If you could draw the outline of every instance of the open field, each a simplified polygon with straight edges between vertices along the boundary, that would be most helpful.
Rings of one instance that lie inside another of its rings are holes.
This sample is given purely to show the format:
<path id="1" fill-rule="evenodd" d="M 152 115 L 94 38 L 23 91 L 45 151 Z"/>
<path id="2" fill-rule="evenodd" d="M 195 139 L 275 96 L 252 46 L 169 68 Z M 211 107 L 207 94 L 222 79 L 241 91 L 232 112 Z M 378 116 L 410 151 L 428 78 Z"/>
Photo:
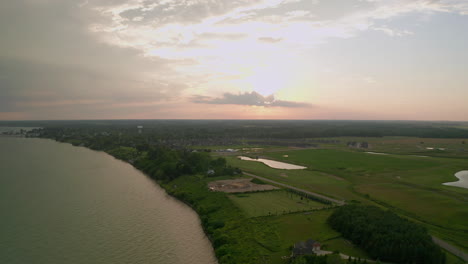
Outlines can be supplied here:
<path id="1" fill-rule="evenodd" d="M 350 149 L 347 145 L 348 142 L 367 142 L 370 146 L 366 149 L 358 149 L 361 151 L 368 151 L 401 154 L 414 155 L 450 157 L 468 157 L 468 139 L 448 138 L 428 138 L 406 137 L 338 137 L 336 138 L 325 138 L 328 140 L 334 140 L 340 143 L 330 144 L 320 144 L 320 148 Z M 315 141 L 319 139 L 311 139 Z"/>
<path id="2" fill-rule="evenodd" d="M 269 225 L 275 226 L 278 233 L 279 240 L 281 243 L 278 252 L 272 255 L 272 263 L 286 263 L 279 260 L 281 256 L 287 256 L 291 254 L 290 246 L 299 241 L 303 241 L 309 239 L 313 239 L 320 242 L 324 250 L 333 251 L 338 251 L 345 254 L 363 258 L 368 258 L 367 254 L 344 239 L 326 223 L 326 220 L 333 211 L 334 210 L 320 210 L 307 214 L 299 213 L 287 215 L 262 218 Z"/>
<path id="3" fill-rule="evenodd" d="M 287 152 L 268 153 L 269 157 L 286 162 L 290 162 L 310 167 L 311 170 L 324 171 L 353 181 L 353 176 L 364 176 L 379 173 L 406 171 L 431 167 L 435 167 L 439 164 L 425 158 L 421 158 L 409 156 L 385 155 L 376 155 L 367 153 L 351 151 L 328 149 L 316 149 L 312 150 L 287 151 L 288 158 L 282 156 Z"/>
<path id="4" fill-rule="evenodd" d="M 311 200 L 290 192 L 282 190 L 283 191 L 273 191 L 242 194 L 237 194 L 229 195 L 229 197 L 239 208 L 245 212 L 247 216 L 254 217 L 258 216 L 275 215 L 321 208 L 325 206 L 324 204 Z"/>
<path id="5" fill-rule="evenodd" d="M 221 177 L 208 178 L 200 176 L 183 176 L 163 185 L 169 193 L 189 203 L 199 212 L 203 224 L 216 245 L 223 244 L 219 247 L 214 246 L 218 254 L 232 252 L 231 257 L 239 263 L 260 263 L 263 258 L 264 263 L 281 264 L 287 264 L 288 260 L 281 257 L 291 255 L 291 247 L 296 242 L 310 238 L 316 239 L 324 245 L 326 249 L 332 251 L 337 250 L 345 254 L 361 257 L 368 257 L 365 253 L 344 240 L 325 222 L 334 209 L 325 209 L 304 213 L 295 213 L 283 215 L 277 215 L 254 217 L 249 217 L 245 211 L 240 209 L 230 196 L 237 195 L 220 192 L 210 192 L 207 187 L 208 182 L 215 180 L 228 180 L 234 178 L 225 176 Z M 287 197 L 286 191 L 272 191 L 270 192 L 248 193 L 249 197 L 244 197 L 239 199 L 247 199 L 252 198 L 258 201 L 262 199 L 266 201 L 268 197 L 255 196 L 255 195 L 272 194 L 271 198 L 278 202 L 283 194 Z M 299 197 L 285 198 L 293 203 L 301 201 Z M 310 201 L 310 205 L 316 202 Z"/>
<path id="6" fill-rule="evenodd" d="M 262 164 L 252 162 L 229 159 L 231 163 L 246 171 L 308 190 L 319 192 L 334 197 L 350 200 L 358 200 L 365 203 L 376 203 L 382 206 L 394 209 L 401 214 L 423 223 L 434 234 L 465 250 L 468 250 L 468 226 L 466 222 L 468 218 L 468 189 L 441 185 L 444 182 L 455 181 L 454 172 L 467 169 L 468 164 L 465 159 L 433 157 L 418 157 L 405 154 L 379 155 L 365 153 L 361 150 L 333 148 L 335 149 L 307 149 L 262 153 L 263 157 L 308 167 L 306 170 L 292 171 L 271 169 Z"/>
<path id="7" fill-rule="evenodd" d="M 238 167 L 245 171 L 283 183 L 322 194 L 340 200 L 351 200 L 355 199 L 357 200 L 361 199 L 360 196 L 353 193 L 350 188 L 350 182 L 342 178 L 332 175 L 316 171 L 306 170 L 283 170 L 271 168 L 262 163 L 249 161 L 243 161 L 235 157 L 225 157 L 231 165 Z"/>
<path id="8" fill-rule="evenodd" d="M 355 188 L 359 192 L 369 194 L 370 197 L 376 197 L 383 202 L 396 208 L 400 208 L 421 220 L 430 219 L 430 222 L 453 230 L 464 231 L 468 228 L 464 220 L 468 219 L 468 209 L 466 206 L 466 202 L 458 199 L 434 192 L 427 191 L 400 184 L 392 184 L 382 183 L 384 184 L 361 185 Z M 466 241 L 468 244 L 468 236 Z"/>
<path id="9" fill-rule="evenodd" d="M 264 191 L 274 190 L 279 188 L 274 186 L 266 184 L 257 184 L 253 183 L 251 178 L 237 178 L 239 179 L 234 179 L 214 181 L 208 183 L 208 188 L 213 191 L 219 191 L 229 193 L 241 193 L 245 192 Z"/>

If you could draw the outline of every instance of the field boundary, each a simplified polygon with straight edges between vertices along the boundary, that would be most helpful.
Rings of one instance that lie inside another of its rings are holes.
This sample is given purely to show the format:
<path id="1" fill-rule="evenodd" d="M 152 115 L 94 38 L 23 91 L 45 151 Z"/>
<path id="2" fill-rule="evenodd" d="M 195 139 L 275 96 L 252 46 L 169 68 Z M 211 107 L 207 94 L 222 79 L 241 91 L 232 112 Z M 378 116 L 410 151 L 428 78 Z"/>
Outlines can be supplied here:
<path id="1" fill-rule="evenodd" d="M 432 238 L 433 242 L 442 248 L 446 250 L 456 256 L 462 259 L 466 262 L 468 262 L 468 254 L 465 253 L 460 249 L 446 242 L 445 241 L 434 236 L 432 236 Z"/>
<path id="2" fill-rule="evenodd" d="M 334 199 L 327 196 L 312 192 L 305 190 L 289 185 L 271 180 L 267 178 L 243 171 L 243 174 L 268 182 L 287 188 L 298 192 L 317 197 L 324 200 L 334 203 L 341 206 L 345 204 L 345 201 L 339 200 Z"/>

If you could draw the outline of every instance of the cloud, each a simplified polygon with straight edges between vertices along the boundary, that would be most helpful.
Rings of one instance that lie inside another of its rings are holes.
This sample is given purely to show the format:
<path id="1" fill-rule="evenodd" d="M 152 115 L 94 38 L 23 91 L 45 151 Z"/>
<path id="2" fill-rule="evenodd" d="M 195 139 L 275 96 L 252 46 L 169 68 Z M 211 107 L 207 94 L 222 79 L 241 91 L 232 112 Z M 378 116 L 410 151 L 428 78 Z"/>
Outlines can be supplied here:
<path id="1" fill-rule="evenodd" d="M 189 60 L 171 60 L 155 57 L 145 58 L 141 50 L 131 47 L 121 47 L 100 42 L 89 30 L 89 23 L 100 19 L 96 12 L 88 8 L 90 4 L 85 2 L 78 4 L 74 1 L 60 0 L 34 1 L 30 0 L 0 2 L 0 34 L 5 38 L 0 38 L 0 113 L 21 113 L 27 118 L 65 118 L 71 113 L 97 113 L 97 116 L 112 116 L 113 106 L 124 105 L 153 104 L 157 109 L 157 104 L 164 101 L 178 100 L 180 93 L 185 90 L 190 81 L 178 75 L 174 69 L 175 65 L 189 65 Z M 109 110 L 103 111 L 103 105 L 107 106 Z"/>
<path id="2" fill-rule="evenodd" d="M 38 118 L 67 117 L 66 113 L 86 113 L 92 116 L 110 117 L 140 107 L 157 111 L 173 102 L 185 102 L 191 94 L 211 95 L 221 87 L 225 87 L 225 91 L 253 90 L 257 87 L 275 87 L 274 92 L 279 95 L 285 86 L 292 91 L 301 89 L 297 75 L 313 75 L 312 63 L 324 63 L 312 58 L 322 44 L 356 36 L 366 31 L 379 31 L 391 36 L 418 35 L 419 28 L 396 22 L 397 18 L 412 15 L 411 19 L 441 13 L 468 14 L 468 2 L 464 0 L 347 0 L 326 1 L 310 0 L 123 0 L 15 0 L 0 2 L 0 61 L 0 120 L 3 112 L 18 116 L 28 113 Z M 271 107 L 305 107 L 306 103 L 277 100 L 273 97 L 266 97 L 254 92 L 240 94 L 228 93 L 219 98 L 209 97 L 191 98 L 198 103 L 252 105 Z M 272 68 L 264 74 L 264 68 Z M 305 74 L 300 69 L 307 69 Z"/>
<path id="3" fill-rule="evenodd" d="M 278 38 L 266 37 L 261 37 L 257 39 L 261 42 L 270 43 L 276 43 L 282 41 L 282 38 Z"/>
<path id="4" fill-rule="evenodd" d="M 414 33 L 410 31 L 406 30 L 402 30 L 392 29 L 386 26 L 383 26 L 379 27 L 373 27 L 372 29 L 374 30 L 383 32 L 389 36 L 394 37 L 401 37 L 411 35 L 415 34 Z"/>
<path id="5" fill-rule="evenodd" d="M 248 92 L 236 94 L 230 93 L 225 93 L 221 98 L 216 98 L 205 96 L 196 96 L 192 98 L 192 102 L 196 103 L 209 104 L 223 104 L 244 105 L 253 106 L 276 107 L 289 107 L 293 108 L 298 107 L 307 107 L 312 105 L 307 103 L 290 101 L 276 100 L 274 95 L 264 96 L 254 91 L 251 92 Z"/>
<path id="6" fill-rule="evenodd" d="M 390 19 L 411 13 L 422 14 L 445 12 L 468 14 L 468 2 L 464 0 L 361 0 L 323 1 L 299 0 L 265 0 L 209 1 L 198 0 L 184 1 L 162 1 L 156 2 L 141 0 L 94 1 L 92 8 L 97 12 L 99 18 L 89 27 L 102 41 L 116 46 L 137 48 L 147 56 L 156 56 L 170 59 L 179 58 L 196 58 L 200 64 L 208 63 L 214 58 L 230 61 L 231 56 L 253 58 L 271 50 L 263 51 L 261 46 L 256 47 L 251 44 L 251 40 L 272 43 L 281 41 L 281 48 L 301 48 L 307 45 L 312 46 L 324 43 L 334 38 L 348 38 L 356 36 L 361 32 L 369 30 L 379 30 L 390 36 L 403 36 L 413 34 L 407 29 L 395 29 L 380 24 Z M 248 45 L 253 52 L 233 55 L 228 52 L 233 46 L 244 51 Z M 211 38 L 206 36 L 221 36 L 222 38 Z"/>

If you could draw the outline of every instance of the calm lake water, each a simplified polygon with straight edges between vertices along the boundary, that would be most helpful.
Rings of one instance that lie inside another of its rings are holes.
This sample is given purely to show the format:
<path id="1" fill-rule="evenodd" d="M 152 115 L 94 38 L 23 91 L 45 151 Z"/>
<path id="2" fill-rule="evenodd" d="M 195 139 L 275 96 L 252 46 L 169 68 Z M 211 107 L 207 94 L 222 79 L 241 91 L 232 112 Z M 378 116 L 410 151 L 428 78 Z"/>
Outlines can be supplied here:
<path id="1" fill-rule="evenodd" d="M 455 173 L 455 178 L 456 176 L 459 180 L 455 182 L 451 182 L 443 183 L 443 185 L 447 185 L 451 186 L 460 187 L 468 189 L 468 171 L 466 170 L 464 171 L 462 171 Z"/>
<path id="2" fill-rule="evenodd" d="M 50 140 L 7 137 L 0 137 L 0 263 L 17 264 L 43 264 L 94 263 L 98 264 L 139 263 L 143 264 L 158 263 L 164 264 L 189 263 L 211 264 L 216 262 L 211 244 L 202 231 L 198 217 L 194 211 L 184 204 L 167 195 L 160 187 L 130 165 L 115 159 L 107 154 L 56 142 Z"/>
<path id="3" fill-rule="evenodd" d="M 264 159 L 258 158 L 260 159 L 253 159 L 248 157 L 242 156 L 237 157 L 240 158 L 242 160 L 252 161 L 261 162 L 265 164 L 270 167 L 278 169 L 286 169 L 290 170 L 295 169 L 305 169 L 307 168 L 302 166 L 286 163 L 272 160 Z"/>

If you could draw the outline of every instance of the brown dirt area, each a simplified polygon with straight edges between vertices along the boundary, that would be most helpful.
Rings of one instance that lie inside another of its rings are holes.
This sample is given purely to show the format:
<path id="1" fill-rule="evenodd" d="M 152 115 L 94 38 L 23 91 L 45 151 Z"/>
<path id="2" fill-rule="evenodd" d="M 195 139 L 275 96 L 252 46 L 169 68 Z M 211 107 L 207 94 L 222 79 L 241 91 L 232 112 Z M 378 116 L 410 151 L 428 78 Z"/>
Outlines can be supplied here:
<path id="1" fill-rule="evenodd" d="M 208 188 L 213 191 L 219 191 L 229 193 L 238 193 L 245 192 L 260 191 L 264 191 L 276 189 L 280 188 L 270 185 L 266 184 L 256 184 L 251 182 L 252 178 L 248 179 L 242 178 L 243 179 L 223 180 L 215 181 L 208 183 Z"/>

